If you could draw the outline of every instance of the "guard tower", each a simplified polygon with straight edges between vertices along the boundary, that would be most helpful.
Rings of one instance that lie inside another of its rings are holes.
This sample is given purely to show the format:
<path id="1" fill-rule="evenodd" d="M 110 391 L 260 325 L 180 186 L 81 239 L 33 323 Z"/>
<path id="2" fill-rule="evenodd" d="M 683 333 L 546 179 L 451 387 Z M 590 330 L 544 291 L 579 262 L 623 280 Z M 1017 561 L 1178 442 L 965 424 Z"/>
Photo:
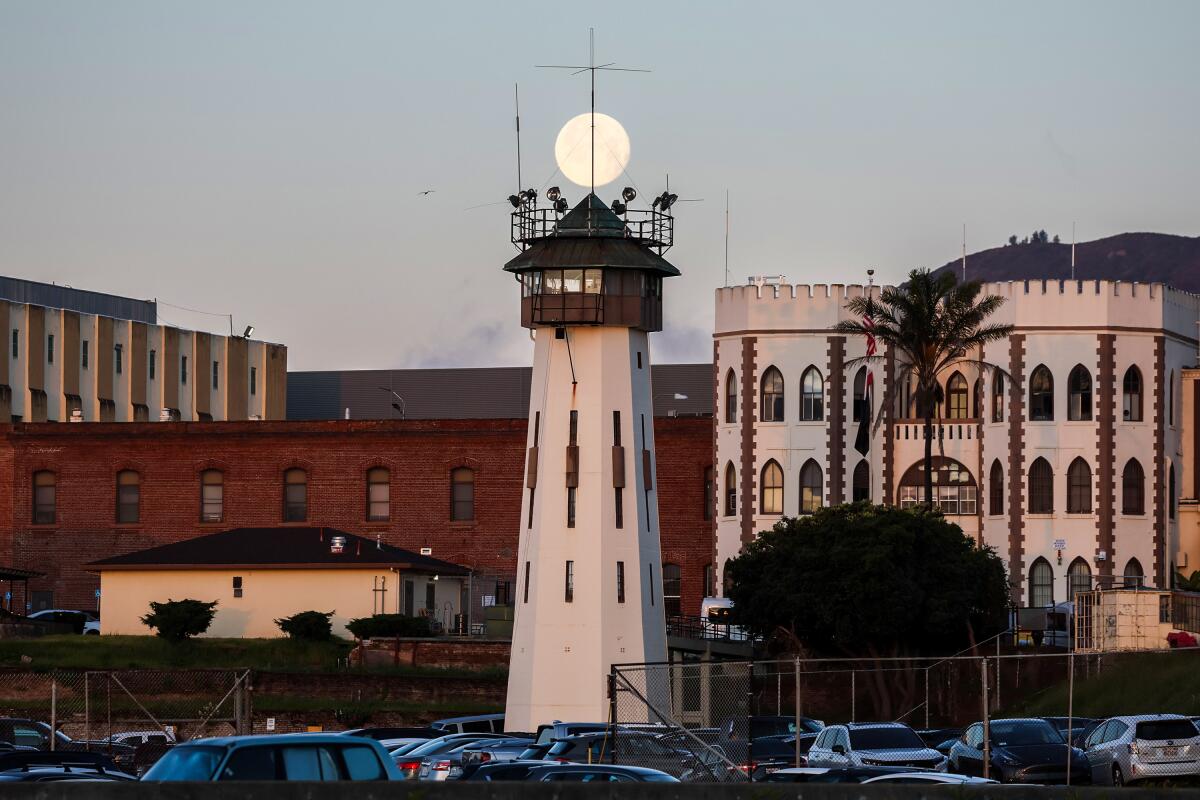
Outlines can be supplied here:
<path id="1" fill-rule="evenodd" d="M 672 245 L 673 219 L 668 210 L 674 199 L 665 193 L 650 211 L 632 211 L 625 206 L 637 196 L 631 188 L 609 209 L 592 193 L 571 210 L 554 187 L 546 193 L 553 206 L 539 209 L 532 190 L 513 197 L 512 241 L 523 251 L 503 267 L 520 281 L 522 325 L 534 331 L 535 350 L 530 401 L 525 491 L 522 507 L 515 617 L 505 725 L 512 730 L 535 730 L 538 724 L 558 720 L 607 720 L 607 677 L 611 663 L 666 660 L 666 644 L 656 486 L 648 333 L 662 328 L 662 278 L 681 274 L 661 254 Z"/>

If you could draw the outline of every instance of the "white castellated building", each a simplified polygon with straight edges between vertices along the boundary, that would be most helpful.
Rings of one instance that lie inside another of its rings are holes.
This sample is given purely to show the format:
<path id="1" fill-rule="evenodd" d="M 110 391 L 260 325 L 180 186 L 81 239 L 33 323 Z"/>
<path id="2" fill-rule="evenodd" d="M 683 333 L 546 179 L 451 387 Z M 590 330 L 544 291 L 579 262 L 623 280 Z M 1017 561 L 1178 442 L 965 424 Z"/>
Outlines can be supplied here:
<path id="1" fill-rule="evenodd" d="M 1138 582 L 1166 587 L 1181 558 L 1177 506 L 1182 453 L 1181 386 L 1183 368 L 1195 364 L 1200 297 L 1157 284 L 1059 280 L 986 283 L 982 292 L 1007 299 L 992 321 L 1015 326 L 1011 338 L 989 345 L 982 356 L 1012 377 L 995 379 L 966 369 L 941 376 L 946 398 L 936 424 L 934 459 L 936 500 L 949 519 L 1005 559 L 1017 604 L 1042 606 L 1067 599 L 1074 589 Z M 907 386 L 896 386 L 885 364 L 847 366 L 865 353 L 865 341 L 829 330 L 847 316 L 846 300 L 868 291 L 863 285 L 765 285 L 761 282 L 716 290 L 715 365 L 716 564 L 718 571 L 747 542 L 781 518 L 856 499 L 906 506 L 922 500 L 923 425 Z M 870 418 L 870 449 L 864 456 L 853 446 L 862 414 Z M 874 371 L 875 408 L 862 408 L 866 370 Z"/>

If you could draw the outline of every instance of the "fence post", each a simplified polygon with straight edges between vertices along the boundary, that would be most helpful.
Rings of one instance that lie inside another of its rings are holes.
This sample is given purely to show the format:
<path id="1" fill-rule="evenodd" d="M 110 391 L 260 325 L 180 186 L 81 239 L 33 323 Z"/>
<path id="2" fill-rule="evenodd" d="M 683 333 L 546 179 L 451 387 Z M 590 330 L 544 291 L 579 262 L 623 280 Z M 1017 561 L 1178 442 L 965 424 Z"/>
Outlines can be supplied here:
<path id="1" fill-rule="evenodd" d="M 57 679 L 52 679 L 51 689 L 50 730 L 50 751 L 56 751 L 57 727 Z"/>
<path id="2" fill-rule="evenodd" d="M 983 731 L 983 775 L 985 779 L 990 777 L 990 734 L 988 688 L 988 668 L 987 657 L 982 657 L 981 662 L 981 699 Z"/>
<path id="3" fill-rule="evenodd" d="M 617 724 L 616 675 L 616 669 L 615 665 L 610 665 L 610 671 L 607 682 L 608 686 L 609 714 L 609 729 L 614 732 Z"/>
<path id="4" fill-rule="evenodd" d="M 851 672 L 851 709 L 850 722 L 856 722 L 856 701 L 857 697 L 856 688 L 856 671 L 852 669 Z"/>
<path id="5" fill-rule="evenodd" d="M 85 732 L 84 739 L 88 742 L 87 749 L 91 751 L 90 712 L 90 697 L 89 684 L 90 672 L 84 672 L 85 700 Z"/>
<path id="6" fill-rule="evenodd" d="M 993 707 L 999 713 L 1001 705 L 1001 667 L 1002 661 L 1001 657 L 1000 636 L 996 636 L 996 657 L 994 697 L 994 702 Z"/>
<path id="7" fill-rule="evenodd" d="M 233 704 L 235 733 L 240 736 L 245 734 L 243 714 L 244 708 L 244 701 L 243 694 L 244 690 L 242 676 L 236 676 L 235 681 Z"/>
<path id="8" fill-rule="evenodd" d="M 1069 788 L 1071 784 L 1072 749 L 1073 707 L 1074 679 L 1074 649 L 1067 653 L 1068 667 L 1068 700 L 1067 723 L 1067 745 L 1066 784 Z"/>
<path id="9" fill-rule="evenodd" d="M 925 699 L 924 703 L 925 709 L 925 729 L 929 730 L 930 724 L 930 676 L 929 678 L 930 667 L 926 666 L 925 671 L 924 679 Z"/>
<path id="10" fill-rule="evenodd" d="M 253 673 L 250 669 L 245 672 L 245 718 L 248 730 L 247 734 L 253 734 Z"/>
<path id="11" fill-rule="evenodd" d="M 801 731 L 800 722 L 803 710 L 801 685 L 800 660 L 797 656 L 794 661 L 795 697 L 795 715 L 797 724 L 796 728 L 795 747 L 795 766 L 799 767 L 801 763 Z"/>

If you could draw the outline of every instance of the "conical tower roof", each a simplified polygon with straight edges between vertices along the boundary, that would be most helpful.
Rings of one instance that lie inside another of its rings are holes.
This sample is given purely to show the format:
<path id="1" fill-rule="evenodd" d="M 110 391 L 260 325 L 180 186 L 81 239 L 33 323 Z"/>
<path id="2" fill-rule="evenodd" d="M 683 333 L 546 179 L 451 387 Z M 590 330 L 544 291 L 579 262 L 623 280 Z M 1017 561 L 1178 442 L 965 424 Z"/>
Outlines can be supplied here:
<path id="1" fill-rule="evenodd" d="M 640 270 L 666 276 L 679 276 L 680 271 L 644 242 L 629 236 L 625 222 L 593 193 L 589 194 L 557 222 L 554 234 L 535 241 L 524 251 L 505 264 L 503 270 L 516 273 L 546 269 L 605 268 Z"/>

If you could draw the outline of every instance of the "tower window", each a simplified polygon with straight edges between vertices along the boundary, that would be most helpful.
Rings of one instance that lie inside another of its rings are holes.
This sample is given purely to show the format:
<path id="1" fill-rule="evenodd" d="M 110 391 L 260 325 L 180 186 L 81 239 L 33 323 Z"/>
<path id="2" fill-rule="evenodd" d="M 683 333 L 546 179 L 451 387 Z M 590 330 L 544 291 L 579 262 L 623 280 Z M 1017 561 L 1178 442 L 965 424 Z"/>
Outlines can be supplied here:
<path id="1" fill-rule="evenodd" d="M 811 366 L 802 374 L 802 392 L 801 419 L 805 421 L 819 421 L 824 419 L 823 412 L 824 385 L 821 373 L 815 366 Z"/>
<path id="2" fill-rule="evenodd" d="M 85 339 L 81 343 L 81 367 L 84 369 L 88 369 L 89 365 L 89 341 Z"/>
<path id="3" fill-rule="evenodd" d="M 123 349 L 122 345 L 118 344 L 114 346 L 114 365 L 116 374 L 122 374 L 123 370 Z"/>
<path id="4" fill-rule="evenodd" d="M 212 361 L 212 386 L 213 390 L 217 390 L 219 387 L 219 361 Z"/>
<path id="5" fill-rule="evenodd" d="M 783 377 L 776 367 L 771 367 L 764 373 L 761 384 L 761 420 L 765 422 L 784 422 L 784 404 L 785 398 Z"/>
<path id="6" fill-rule="evenodd" d="M 48 334 L 47 339 L 47 359 L 48 363 L 53 364 L 54 362 L 54 334 Z"/>
<path id="7" fill-rule="evenodd" d="M 1069 374 L 1068 383 L 1069 402 L 1068 407 L 1068 420 L 1081 421 L 1091 420 L 1093 412 L 1092 391 L 1092 381 L 1090 373 L 1083 365 L 1076 365 Z"/>
<path id="8" fill-rule="evenodd" d="M 19 358 L 19 329 L 13 329 L 11 339 L 11 355 L 13 359 Z"/>
<path id="9" fill-rule="evenodd" d="M 617 603 L 625 603 L 625 574 L 623 561 L 617 561 L 616 566 L 617 596 Z"/>
<path id="10" fill-rule="evenodd" d="M 1053 378 L 1048 368 L 1040 364 L 1033 372 L 1030 383 L 1030 405 L 1029 418 L 1033 421 L 1052 421 L 1054 417 L 1054 395 Z"/>
<path id="11" fill-rule="evenodd" d="M 250 371 L 250 392 L 251 396 L 256 395 L 257 375 L 256 367 L 251 366 Z"/>
<path id="12" fill-rule="evenodd" d="M 678 564 L 668 563 L 663 565 L 662 590 L 665 614 L 669 616 L 679 616 L 681 612 L 681 569 Z"/>
<path id="13" fill-rule="evenodd" d="M 181 356 L 181 383 L 186 385 L 188 380 L 188 360 L 187 356 Z"/>
<path id="14" fill-rule="evenodd" d="M 565 563 L 565 574 L 564 601 L 572 604 L 574 595 L 574 560 L 567 560 Z"/>
<path id="15" fill-rule="evenodd" d="M 150 380 L 155 380 L 156 376 L 156 351 L 152 349 L 149 352 L 148 376 Z"/>

